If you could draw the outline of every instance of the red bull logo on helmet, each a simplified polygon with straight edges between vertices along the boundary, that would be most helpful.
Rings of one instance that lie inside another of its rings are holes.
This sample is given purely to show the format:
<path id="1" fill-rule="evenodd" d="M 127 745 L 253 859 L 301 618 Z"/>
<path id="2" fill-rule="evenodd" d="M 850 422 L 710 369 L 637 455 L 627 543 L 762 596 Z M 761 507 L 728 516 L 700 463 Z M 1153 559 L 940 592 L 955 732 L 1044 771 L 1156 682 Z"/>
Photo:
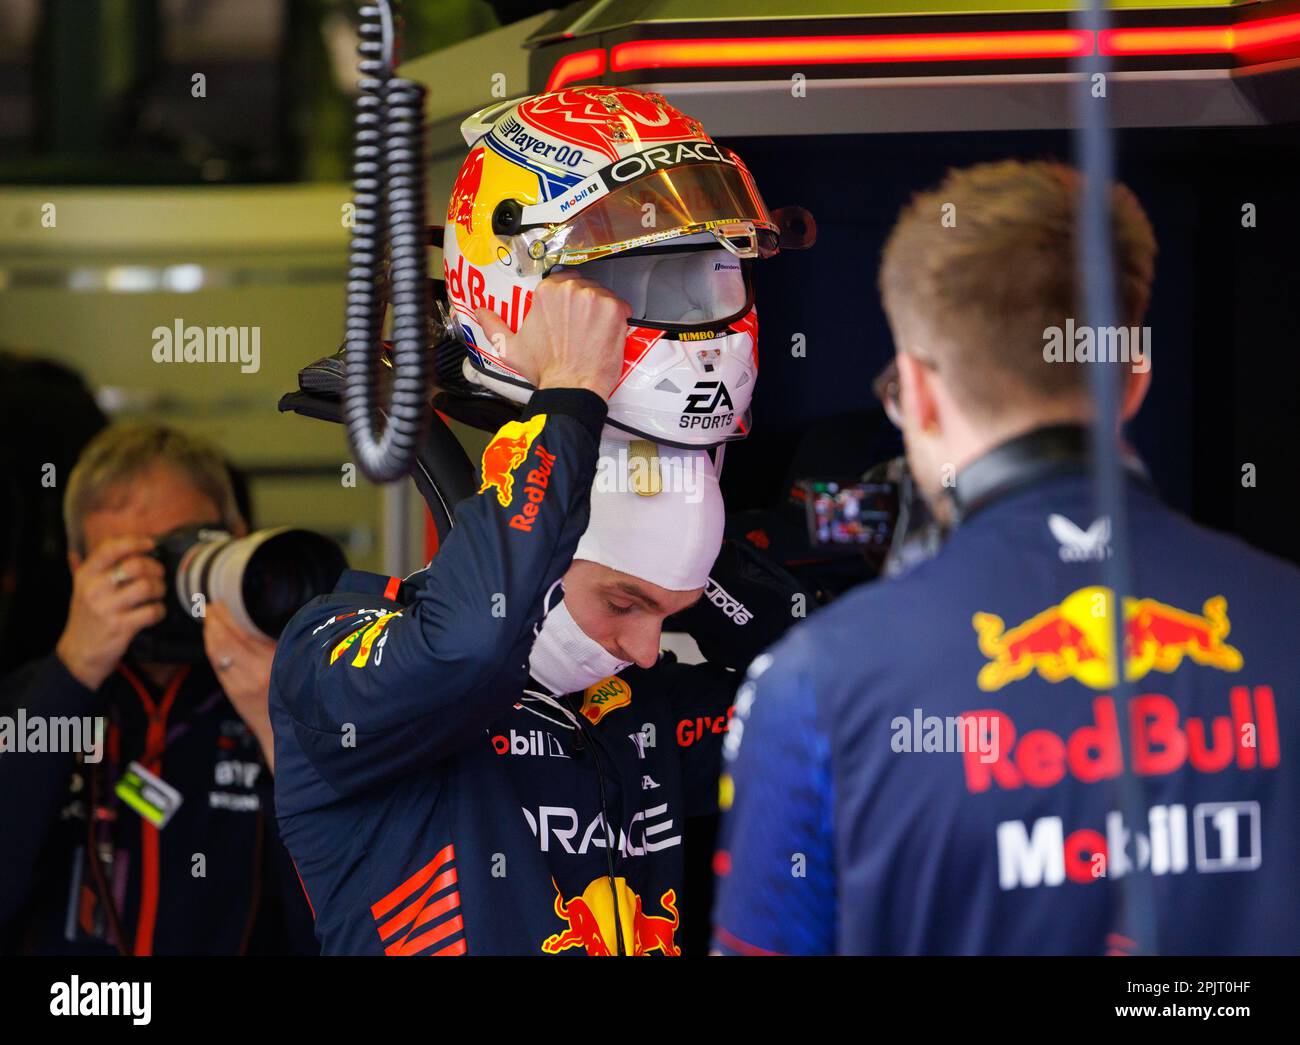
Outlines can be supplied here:
<path id="1" fill-rule="evenodd" d="M 462 226 L 466 232 L 472 234 L 474 230 L 474 203 L 478 195 L 481 184 L 485 149 L 480 147 L 473 150 L 459 172 L 450 197 L 447 223 Z"/>
<path id="2" fill-rule="evenodd" d="M 1110 635 L 1110 609 L 1114 596 L 1107 588 L 1094 586 L 1077 590 L 1060 603 L 1009 629 L 996 614 L 978 612 L 971 617 L 981 652 L 990 659 L 976 677 L 980 690 L 993 692 L 1036 671 L 1041 678 L 1053 683 L 1072 678 L 1096 690 L 1114 686 L 1116 673 Z M 1124 599 L 1124 655 L 1126 679 L 1137 680 L 1154 670 L 1172 674 L 1188 657 L 1195 663 L 1228 671 L 1239 671 L 1244 663 L 1240 652 L 1223 641 L 1230 631 L 1225 598 L 1216 596 L 1206 600 L 1199 615 L 1147 598 Z"/>
<path id="3" fill-rule="evenodd" d="M 641 896 L 628 887 L 625 878 L 601 878 L 593 879 L 581 893 L 566 900 L 557 884 L 553 912 L 565 925 L 564 929 L 548 937 L 540 946 L 544 954 L 556 954 L 574 948 L 582 948 L 588 956 L 611 956 L 618 951 L 616 925 L 622 928 L 623 954 L 633 956 L 646 955 L 656 952 L 669 956 L 680 956 L 681 952 L 674 939 L 680 920 L 674 889 L 669 889 L 660 896 L 659 905 L 667 916 L 647 913 Z M 616 897 L 618 914 L 617 922 L 614 916 Z"/>
<path id="4" fill-rule="evenodd" d="M 514 199 L 525 205 L 536 204 L 541 197 L 540 184 L 536 172 L 512 162 L 487 146 L 480 146 L 471 152 L 459 173 L 450 197 L 444 251 L 447 264 L 451 261 L 450 255 L 462 255 L 475 265 L 485 267 L 499 261 L 498 249 L 501 245 L 492 228 L 492 212 L 502 199 Z"/>
<path id="5" fill-rule="evenodd" d="M 488 444 L 483 453 L 481 463 L 482 484 L 477 492 L 481 494 L 495 487 L 498 503 L 504 508 L 510 508 L 514 495 L 514 473 L 524 462 L 530 454 L 533 444 L 545 425 L 546 414 L 539 414 L 525 421 L 510 421 L 503 426 Z"/>
<path id="6" fill-rule="evenodd" d="M 448 296 L 454 309 L 472 319 L 474 310 L 482 308 L 497 313 L 512 331 L 516 331 L 531 308 L 533 291 L 522 292 L 521 286 L 516 285 L 511 288 L 511 297 L 498 299 L 488 288 L 489 284 L 483 271 L 474 265 L 467 263 L 464 257 L 457 257 L 454 268 L 449 261 L 444 261 L 444 275 Z M 477 346 L 480 353 L 495 362 L 500 361 L 484 346 Z"/>

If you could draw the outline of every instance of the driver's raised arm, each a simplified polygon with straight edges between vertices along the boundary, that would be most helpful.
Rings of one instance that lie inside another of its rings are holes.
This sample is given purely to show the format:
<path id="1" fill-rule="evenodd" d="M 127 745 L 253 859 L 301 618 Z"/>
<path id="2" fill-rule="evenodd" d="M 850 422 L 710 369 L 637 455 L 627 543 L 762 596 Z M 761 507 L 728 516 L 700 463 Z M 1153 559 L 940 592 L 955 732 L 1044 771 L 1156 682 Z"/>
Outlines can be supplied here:
<path id="1" fill-rule="evenodd" d="M 526 680 L 528 654 L 546 590 L 564 573 L 586 524 L 606 401 L 620 370 L 628 306 L 591 281 L 558 274 L 545 282 L 517 335 L 489 313 L 479 314 L 499 353 L 537 387 L 520 420 L 503 426 L 484 451 L 481 491 L 457 506 L 454 529 L 430 567 L 405 583 L 346 572 L 334 594 L 313 601 L 296 616 L 281 637 L 272 677 L 271 702 L 278 765 L 300 766 L 303 755 L 336 795 L 353 794 L 455 751 L 509 706 Z"/>

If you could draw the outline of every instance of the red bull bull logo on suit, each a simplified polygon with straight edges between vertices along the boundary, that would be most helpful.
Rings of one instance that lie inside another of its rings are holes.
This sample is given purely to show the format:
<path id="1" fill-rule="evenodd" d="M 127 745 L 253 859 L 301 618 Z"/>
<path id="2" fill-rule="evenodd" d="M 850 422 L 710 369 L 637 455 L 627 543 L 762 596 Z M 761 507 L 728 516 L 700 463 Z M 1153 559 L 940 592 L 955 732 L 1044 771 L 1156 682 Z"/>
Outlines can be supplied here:
<path id="1" fill-rule="evenodd" d="M 527 458 L 535 441 L 545 425 L 546 414 L 539 414 L 524 422 L 510 421 L 499 430 L 484 450 L 481 461 L 482 480 L 478 493 L 482 494 L 495 487 L 498 503 L 504 508 L 510 508 L 514 497 L 514 473 Z M 547 458 L 553 459 L 553 455 L 547 454 Z"/>
<path id="2" fill-rule="evenodd" d="M 978 688 L 989 693 L 1036 672 L 1053 684 L 1071 677 L 1095 690 L 1114 686 L 1116 675 L 1110 637 L 1110 609 L 1114 595 L 1106 588 L 1094 586 L 1075 591 L 1060 603 L 1007 630 L 1001 616 L 978 611 L 971 618 L 981 652 L 991 660 L 978 672 Z M 1138 680 L 1153 670 L 1172 673 L 1186 657 L 1199 664 L 1235 673 L 1244 665 L 1241 652 L 1223 641 L 1230 629 L 1226 601 L 1221 595 L 1206 599 L 1200 616 L 1148 598 L 1124 600 L 1124 652 L 1126 679 Z"/>
<path id="3" fill-rule="evenodd" d="M 566 900 L 557 884 L 554 913 L 567 927 L 549 937 L 541 944 L 543 953 L 554 954 L 573 948 L 582 948 L 588 956 L 611 956 L 617 952 L 614 907 L 616 894 L 623 939 L 623 953 L 631 956 L 646 955 L 656 952 L 669 956 L 680 956 L 681 950 L 673 940 L 680 923 L 675 891 L 670 888 L 659 897 L 659 905 L 667 916 L 647 913 L 642 897 L 628 887 L 625 878 L 610 879 L 602 877 L 593 880 L 581 893 Z"/>

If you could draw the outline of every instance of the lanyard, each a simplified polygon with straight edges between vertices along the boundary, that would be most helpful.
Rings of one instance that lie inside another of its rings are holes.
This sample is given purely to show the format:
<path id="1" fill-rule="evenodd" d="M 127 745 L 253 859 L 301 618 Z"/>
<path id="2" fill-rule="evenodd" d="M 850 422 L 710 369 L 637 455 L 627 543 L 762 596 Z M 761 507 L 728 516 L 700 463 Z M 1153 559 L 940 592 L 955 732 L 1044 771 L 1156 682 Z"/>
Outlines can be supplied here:
<path id="1" fill-rule="evenodd" d="M 90 806 L 87 821 L 87 857 L 97 893 L 117 947 L 121 953 L 151 954 L 158 903 L 160 860 L 158 830 L 151 824 L 141 821 L 141 903 L 133 945 L 128 942 L 123 930 L 121 916 L 100 855 L 102 845 L 113 846 L 113 826 L 117 818 L 118 799 L 114 793 L 107 804 L 101 804 L 102 775 L 97 766 L 90 774 Z M 169 682 L 160 699 L 156 703 L 140 677 L 123 663 L 116 669 L 128 682 L 140 700 L 148 719 L 144 750 L 138 761 L 152 772 L 160 774 L 162 755 L 168 741 L 167 720 L 177 697 L 190 672 L 190 665 L 183 665 Z M 120 758 L 120 725 L 114 712 L 108 746 L 115 775 Z"/>

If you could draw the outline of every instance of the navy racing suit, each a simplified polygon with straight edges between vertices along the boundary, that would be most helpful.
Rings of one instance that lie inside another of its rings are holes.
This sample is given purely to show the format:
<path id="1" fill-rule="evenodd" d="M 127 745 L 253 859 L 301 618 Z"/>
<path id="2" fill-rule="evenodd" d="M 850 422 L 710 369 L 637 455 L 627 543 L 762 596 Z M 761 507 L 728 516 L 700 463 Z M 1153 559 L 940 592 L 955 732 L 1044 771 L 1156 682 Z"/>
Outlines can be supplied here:
<path id="1" fill-rule="evenodd" d="M 456 508 L 456 526 L 428 568 L 405 581 L 349 571 L 332 594 L 312 601 L 290 623 L 280 641 L 272 681 L 271 715 L 276 739 L 276 798 L 281 830 L 315 913 L 323 953 L 406 955 L 680 953 L 684 817 L 716 811 L 720 749 L 738 676 L 721 666 L 680 664 L 667 654 L 651 669 L 630 668 L 578 694 L 552 698 L 529 680 L 528 656 L 545 599 L 567 568 L 587 521 L 605 405 L 594 393 L 566 389 L 535 392 L 521 419 L 502 427 L 483 454 L 483 487 Z"/>

